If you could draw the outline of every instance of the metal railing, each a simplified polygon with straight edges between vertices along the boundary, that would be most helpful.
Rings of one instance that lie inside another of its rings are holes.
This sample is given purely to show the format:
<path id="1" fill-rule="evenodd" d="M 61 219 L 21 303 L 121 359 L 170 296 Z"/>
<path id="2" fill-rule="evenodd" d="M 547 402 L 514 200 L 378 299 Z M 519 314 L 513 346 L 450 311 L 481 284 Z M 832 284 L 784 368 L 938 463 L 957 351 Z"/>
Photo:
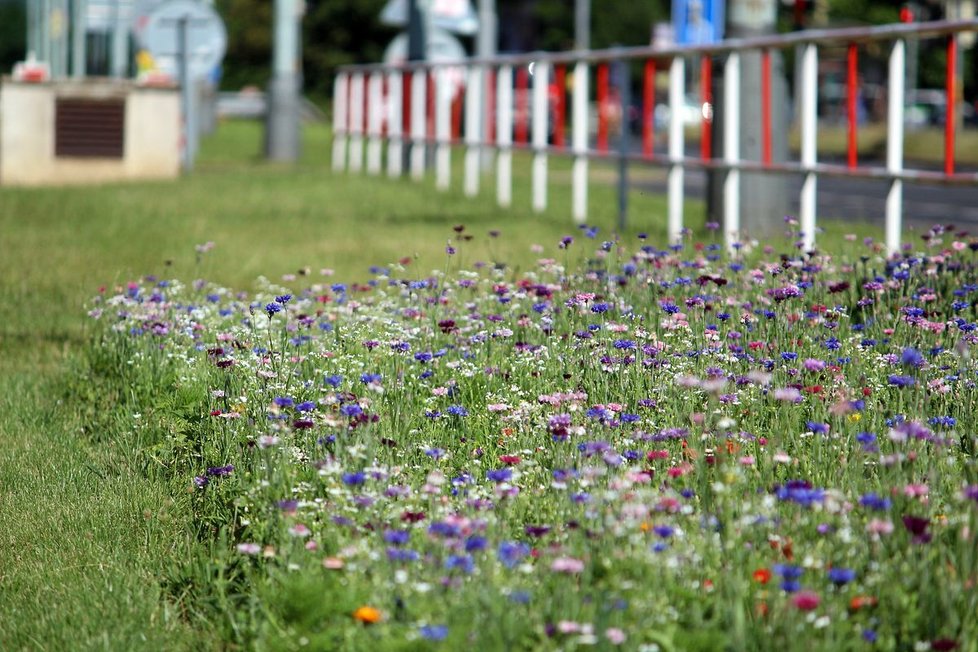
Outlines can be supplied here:
<path id="1" fill-rule="evenodd" d="M 825 175 L 889 180 L 885 206 L 886 247 L 892 253 L 901 247 L 904 182 L 978 185 L 978 173 L 955 171 L 956 98 L 954 80 L 959 33 L 978 31 L 978 19 L 808 31 L 668 49 L 645 47 L 512 55 L 447 63 L 407 63 L 400 65 L 354 65 L 341 68 L 334 82 L 332 169 L 381 175 L 385 142 L 387 175 L 399 177 L 406 159 L 412 179 L 424 178 L 426 148 L 433 145 L 436 188 L 447 189 L 451 182 L 451 146 L 465 145 L 463 190 L 468 197 L 479 194 L 481 152 L 496 151 L 496 201 L 506 208 L 512 201 L 512 151 L 524 149 L 532 153 L 532 208 L 539 212 L 547 207 L 548 155 L 572 156 L 572 218 L 580 224 L 587 219 L 588 160 L 613 157 L 668 169 L 668 238 L 677 242 L 683 230 L 684 174 L 687 168 L 714 169 L 722 174 L 723 227 L 728 248 L 741 240 L 740 173 L 795 174 L 804 177 L 798 203 L 803 245 L 809 251 L 815 244 L 817 179 Z M 946 38 L 947 66 L 944 167 L 939 171 L 904 167 L 906 41 L 910 39 Z M 856 141 L 859 48 L 888 42 L 886 165 L 859 165 Z M 820 48 L 845 47 L 847 54 L 847 157 L 844 165 L 818 161 L 818 60 Z M 609 90 L 609 62 L 644 62 L 641 152 L 610 152 L 608 145 L 609 120 L 604 110 Z M 800 156 L 797 161 L 772 161 L 772 141 L 788 135 L 771 131 L 771 52 L 794 47 L 800 50 L 799 93 Z M 700 60 L 700 97 L 704 105 L 711 103 L 712 61 L 723 61 L 722 157 L 713 157 L 710 130 L 712 115 L 704 111 L 699 157 L 686 155 L 683 113 L 687 61 Z M 739 112 L 743 54 L 760 52 L 761 98 L 761 160 L 742 158 L 740 136 L 744 118 Z M 654 152 L 655 77 L 668 66 L 668 144 L 665 156 Z M 592 147 L 589 135 L 590 69 L 596 67 L 597 134 Z M 569 67 L 572 71 L 570 144 L 565 138 L 567 112 L 564 80 Z M 556 78 L 557 97 L 549 97 L 550 75 Z"/>

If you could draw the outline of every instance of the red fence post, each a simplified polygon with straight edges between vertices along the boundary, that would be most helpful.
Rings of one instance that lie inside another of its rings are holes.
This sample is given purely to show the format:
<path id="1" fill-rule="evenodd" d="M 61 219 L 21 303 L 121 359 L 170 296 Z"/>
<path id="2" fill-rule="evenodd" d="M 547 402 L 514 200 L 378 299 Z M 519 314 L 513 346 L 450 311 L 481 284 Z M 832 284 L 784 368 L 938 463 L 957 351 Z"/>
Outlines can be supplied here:
<path id="1" fill-rule="evenodd" d="M 643 157 L 652 158 L 654 154 L 654 116 L 656 64 L 654 60 L 650 59 L 645 62 L 643 88 L 642 129 L 643 138 L 642 145 Z"/>
<path id="2" fill-rule="evenodd" d="M 609 71 L 607 63 L 602 63 L 598 65 L 597 74 L 597 96 L 598 118 L 597 149 L 601 152 L 608 152 L 608 124 L 607 105 L 609 90 Z"/>
<path id="3" fill-rule="evenodd" d="M 857 124 L 858 120 L 857 109 L 858 85 L 858 52 L 856 43 L 848 45 L 847 58 L 847 162 L 849 168 L 855 168 L 858 162 L 857 143 Z"/>

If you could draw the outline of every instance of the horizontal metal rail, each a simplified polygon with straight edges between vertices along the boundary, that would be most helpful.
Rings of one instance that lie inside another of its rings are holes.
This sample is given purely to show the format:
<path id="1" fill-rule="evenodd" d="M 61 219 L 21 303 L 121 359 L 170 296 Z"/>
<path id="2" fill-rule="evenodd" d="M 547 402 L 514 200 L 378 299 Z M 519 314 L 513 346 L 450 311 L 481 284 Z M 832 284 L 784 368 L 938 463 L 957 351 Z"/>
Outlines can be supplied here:
<path id="1" fill-rule="evenodd" d="M 548 156 L 572 156 L 572 217 L 579 224 L 587 219 L 588 161 L 604 159 L 667 168 L 669 238 L 678 241 L 683 231 L 684 174 L 687 169 L 713 170 L 723 175 L 722 206 L 726 244 L 733 249 L 741 240 L 739 206 L 741 172 L 803 176 L 799 200 L 802 241 L 807 250 L 815 247 L 817 178 L 844 177 L 889 181 L 885 212 L 887 249 L 892 253 L 901 247 L 903 182 L 978 187 L 978 173 L 955 171 L 955 96 L 953 79 L 958 33 L 978 31 L 978 19 L 810 31 L 671 48 L 637 47 L 551 53 L 538 52 L 438 63 L 366 64 L 341 67 L 334 84 L 333 169 L 381 174 L 385 142 L 388 176 L 401 176 L 405 162 L 412 179 L 424 179 L 428 147 L 433 149 L 437 189 L 450 188 L 452 146 L 465 146 L 464 189 L 467 196 L 478 195 L 482 152 L 496 152 L 496 197 L 501 207 L 512 204 L 512 151 L 531 152 L 532 209 L 543 212 L 547 206 Z M 905 50 L 907 38 L 946 38 L 947 68 L 944 166 L 941 171 L 906 168 L 903 155 L 906 63 Z M 877 42 L 890 42 L 887 90 L 887 149 L 884 166 L 858 164 L 856 96 L 859 48 Z M 845 51 L 847 150 L 844 164 L 818 162 L 818 56 L 827 47 Z M 774 161 L 771 153 L 775 136 L 771 115 L 771 50 L 798 47 L 801 149 L 799 161 Z M 641 149 L 610 151 L 607 138 L 615 104 L 609 100 L 609 63 L 644 61 Z M 760 53 L 761 95 L 761 153 L 758 160 L 743 159 L 740 135 L 744 122 L 739 110 L 742 54 Z M 682 115 L 687 65 L 699 60 L 699 95 L 704 109 L 699 156 L 687 156 Z M 665 152 L 655 152 L 654 115 L 656 72 L 667 72 L 669 117 Z M 711 83 L 714 61 L 722 62 L 724 80 L 722 157 L 714 156 L 711 129 L 713 101 Z M 592 146 L 589 107 L 594 100 L 597 106 L 596 138 Z M 572 74 L 574 83 L 567 103 L 565 82 Z M 590 79 L 593 69 L 596 79 L 592 96 Z M 565 138 L 569 116 L 570 138 Z"/>

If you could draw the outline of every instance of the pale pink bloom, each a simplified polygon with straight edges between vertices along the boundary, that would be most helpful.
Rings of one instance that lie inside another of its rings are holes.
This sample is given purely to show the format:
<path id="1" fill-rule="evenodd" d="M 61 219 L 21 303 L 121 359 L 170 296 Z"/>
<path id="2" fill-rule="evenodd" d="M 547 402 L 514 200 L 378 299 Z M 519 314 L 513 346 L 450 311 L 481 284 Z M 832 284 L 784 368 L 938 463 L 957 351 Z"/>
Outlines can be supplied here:
<path id="1" fill-rule="evenodd" d="M 609 642 L 614 645 L 620 645 L 628 638 L 622 629 L 612 627 L 605 630 L 605 635 Z"/>
<path id="2" fill-rule="evenodd" d="M 242 554 L 253 555 L 258 554 L 261 550 L 261 546 L 256 543 L 247 542 L 245 543 L 241 543 L 236 546 L 237 551 Z"/>
<path id="3" fill-rule="evenodd" d="M 874 518 L 867 524 L 866 528 L 867 532 L 878 536 L 883 535 L 888 535 L 893 532 L 894 526 L 891 521 L 882 519 Z"/>
<path id="4" fill-rule="evenodd" d="M 581 560 L 570 557 L 559 557 L 552 562 L 551 569 L 555 572 L 561 572 L 571 574 L 581 573 L 585 567 L 585 563 Z"/>

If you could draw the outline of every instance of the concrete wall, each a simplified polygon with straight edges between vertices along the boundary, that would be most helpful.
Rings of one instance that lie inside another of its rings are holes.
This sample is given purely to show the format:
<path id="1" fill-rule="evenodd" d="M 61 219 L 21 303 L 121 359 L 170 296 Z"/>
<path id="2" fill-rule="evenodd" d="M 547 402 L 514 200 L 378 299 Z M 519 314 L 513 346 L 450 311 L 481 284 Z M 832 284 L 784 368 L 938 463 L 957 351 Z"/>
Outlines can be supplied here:
<path id="1" fill-rule="evenodd" d="M 140 88 L 131 83 L 106 80 L 62 81 L 36 84 L 14 82 L 5 78 L 0 86 L 0 185 L 40 185 L 94 183 L 141 179 L 164 179 L 177 177 L 180 170 L 180 113 L 179 94 L 176 89 Z M 124 144 L 123 158 L 55 157 L 55 100 L 60 97 L 92 99 L 124 98 L 126 102 Z"/>

